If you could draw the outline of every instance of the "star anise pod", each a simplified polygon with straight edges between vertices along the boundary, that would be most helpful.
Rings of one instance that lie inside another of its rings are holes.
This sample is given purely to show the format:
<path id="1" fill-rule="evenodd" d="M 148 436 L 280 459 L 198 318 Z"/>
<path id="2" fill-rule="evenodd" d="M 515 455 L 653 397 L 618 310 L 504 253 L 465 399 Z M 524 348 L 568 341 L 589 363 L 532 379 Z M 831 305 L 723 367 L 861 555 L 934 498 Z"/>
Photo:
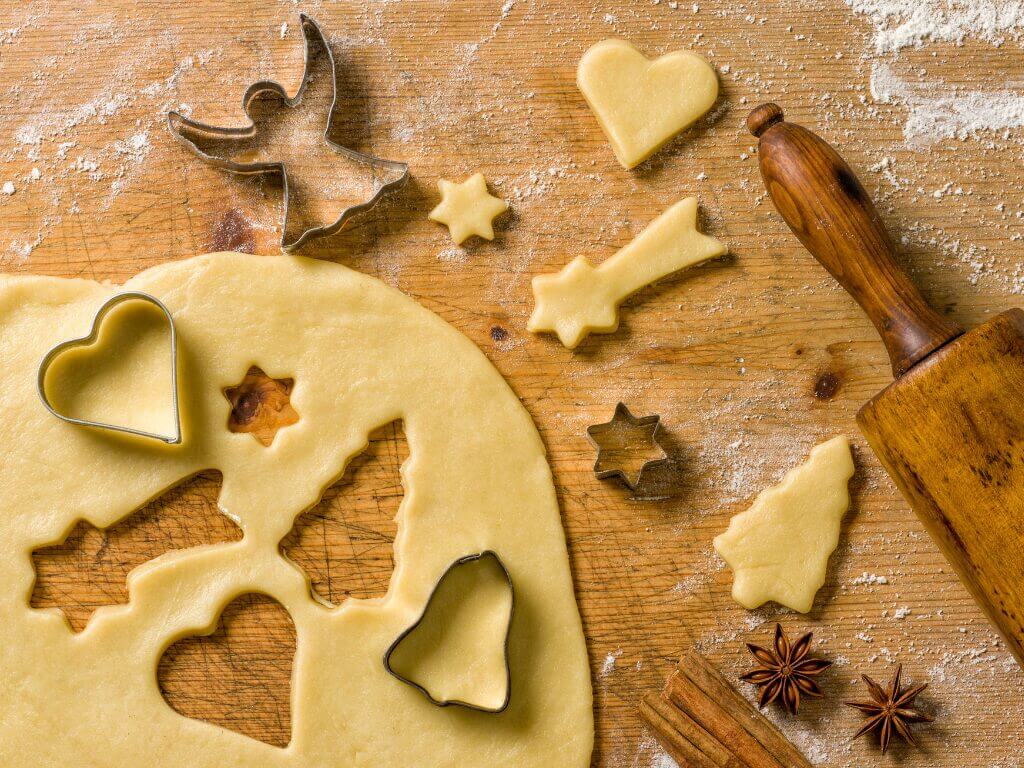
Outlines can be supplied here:
<path id="1" fill-rule="evenodd" d="M 791 645 L 780 624 L 776 624 L 773 650 L 768 650 L 750 643 L 745 644 L 761 666 L 741 676 L 741 680 L 752 683 L 761 688 L 758 705 L 762 707 L 780 698 L 790 714 L 797 714 L 801 696 L 823 698 L 823 694 L 813 678 L 831 666 L 832 662 L 807 656 L 813 634 L 808 632 Z"/>
<path id="2" fill-rule="evenodd" d="M 918 711 L 912 707 L 915 698 L 929 686 L 925 682 L 904 691 L 901 687 L 902 665 L 898 665 L 887 691 L 866 675 L 861 676 L 868 688 L 873 702 L 843 702 L 848 706 L 855 708 L 869 715 L 869 719 L 854 736 L 854 739 L 866 733 L 877 730 L 880 732 L 880 742 L 882 754 L 886 752 L 894 731 L 912 746 L 916 744 L 908 724 L 919 722 L 931 722 L 934 718 Z"/>

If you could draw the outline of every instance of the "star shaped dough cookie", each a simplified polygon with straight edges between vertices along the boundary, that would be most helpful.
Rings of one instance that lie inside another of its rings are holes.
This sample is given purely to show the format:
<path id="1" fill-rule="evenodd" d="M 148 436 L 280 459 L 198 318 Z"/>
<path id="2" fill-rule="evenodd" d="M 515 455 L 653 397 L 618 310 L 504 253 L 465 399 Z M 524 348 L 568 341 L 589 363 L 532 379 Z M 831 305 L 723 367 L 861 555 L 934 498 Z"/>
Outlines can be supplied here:
<path id="1" fill-rule="evenodd" d="M 492 221 L 509 207 L 505 201 L 489 194 L 483 173 L 477 173 L 459 185 L 444 179 L 439 179 L 438 186 L 443 199 L 428 215 L 431 220 L 447 225 L 453 241 L 457 246 L 473 235 L 489 240 L 494 238 Z"/>

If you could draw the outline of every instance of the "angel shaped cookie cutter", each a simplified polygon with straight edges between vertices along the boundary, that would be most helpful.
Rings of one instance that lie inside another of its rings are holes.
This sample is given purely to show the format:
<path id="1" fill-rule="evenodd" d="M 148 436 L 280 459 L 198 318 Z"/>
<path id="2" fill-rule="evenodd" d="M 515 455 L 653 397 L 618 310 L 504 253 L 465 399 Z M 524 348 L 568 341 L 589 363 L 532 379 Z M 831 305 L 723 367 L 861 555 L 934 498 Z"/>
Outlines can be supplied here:
<path id="1" fill-rule="evenodd" d="M 304 68 L 301 83 L 293 96 L 289 96 L 283 86 L 272 80 L 260 80 L 249 86 L 241 102 L 250 125 L 236 128 L 220 127 L 192 120 L 175 111 L 167 112 L 168 127 L 172 134 L 195 154 L 213 166 L 238 174 L 280 174 L 283 186 L 283 203 L 281 247 L 284 252 L 294 251 L 313 239 L 334 234 L 341 230 L 351 218 L 374 207 L 384 195 L 403 184 L 408 179 L 408 164 L 385 159 L 355 151 L 329 139 L 337 98 L 337 74 L 334 56 L 326 38 L 319 25 L 307 15 L 300 14 L 304 43 Z M 214 154 L 208 147 L 216 142 L 239 143 L 258 139 L 258 127 L 249 110 L 256 98 L 268 93 L 275 94 L 287 108 L 295 108 L 300 104 L 311 77 L 311 42 L 321 45 L 331 69 L 332 95 L 322 139 L 329 148 L 360 165 L 376 170 L 383 169 L 395 176 L 379 186 L 367 200 L 343 208 L 332 223 L 303 229 L 294 240 L 289 240 L 288 218 L 291 201 L 288 172 L 284 161 L 260 159 L 249 163 Z"/>

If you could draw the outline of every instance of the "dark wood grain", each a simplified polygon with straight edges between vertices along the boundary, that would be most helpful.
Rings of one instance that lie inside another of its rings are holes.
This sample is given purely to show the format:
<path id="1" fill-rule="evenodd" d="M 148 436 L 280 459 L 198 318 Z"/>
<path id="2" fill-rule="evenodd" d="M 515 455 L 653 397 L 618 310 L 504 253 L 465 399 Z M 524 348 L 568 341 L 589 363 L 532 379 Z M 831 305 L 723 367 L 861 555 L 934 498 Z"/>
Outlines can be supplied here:
<path id="1" fill-rule="evenodd" d="M 871 199 L 848 164 L 827 143 L 803 127 L 785 121 L 781 108 L 771 102 L 753 109 L 746 120 L 751 133 L 759 138 L 759 164 L 766 188 L 782 217 L 811 254 L 839 281 L 864 310 L 880 334 L 890 357 L 894 376 L 899 377 L 926 356 L 964 331 L 956 324 L 932 309 L 897 262 L 893 243 Z"/>

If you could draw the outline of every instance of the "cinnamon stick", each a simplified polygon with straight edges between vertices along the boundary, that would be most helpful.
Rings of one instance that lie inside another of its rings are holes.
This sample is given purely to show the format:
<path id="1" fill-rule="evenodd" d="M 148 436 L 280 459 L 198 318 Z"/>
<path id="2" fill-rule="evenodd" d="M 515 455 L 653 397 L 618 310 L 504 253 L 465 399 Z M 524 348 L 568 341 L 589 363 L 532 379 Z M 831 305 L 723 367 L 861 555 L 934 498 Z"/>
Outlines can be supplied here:
<path id="1" fill-rule="evenodd" d="M 676 706 L 682 709 L 735 754 L 741 757 L 744 765 L 750 768 L 791 768 L 773 757 L 771 753 L 745 730 L 737 720 L 733 711 L 714 699 L 694 684 L 689 678 L 677 671 L 667 681 L 663 696 Z"/>
<path id="2" fill-rule="evenodd" d="M 694 651 L 690 651 L 680 661 L 678 670 L 706 694 L 727 709 L 741 726 L 769 752 L 787 768 L 812 768 L 812 765 L 776 727 L 749 704 L 747 700 L 705 659 Z"/>
<path id="3" fill-rule="evenodd" d="M 736 764 L 731 753 L 690 717 L 657 694 L 648 694 L 642 699 L 639 709 L 640 715 L 657 734 L 663 747 L 682 768 L 731 768 Z"/>
<path id="4" fill-rule="evenodd" d="M 788 740 L 741 695 L 737 692 L 713 666 L 697 653 L 691 652 L 681 659 L 678 668 L 669 678 L 661 695 L 647 694 L 639 705 L 640 715 L 652 728 L 663 746 L 682 768 L 813 768 L 810 764 Z"/>

